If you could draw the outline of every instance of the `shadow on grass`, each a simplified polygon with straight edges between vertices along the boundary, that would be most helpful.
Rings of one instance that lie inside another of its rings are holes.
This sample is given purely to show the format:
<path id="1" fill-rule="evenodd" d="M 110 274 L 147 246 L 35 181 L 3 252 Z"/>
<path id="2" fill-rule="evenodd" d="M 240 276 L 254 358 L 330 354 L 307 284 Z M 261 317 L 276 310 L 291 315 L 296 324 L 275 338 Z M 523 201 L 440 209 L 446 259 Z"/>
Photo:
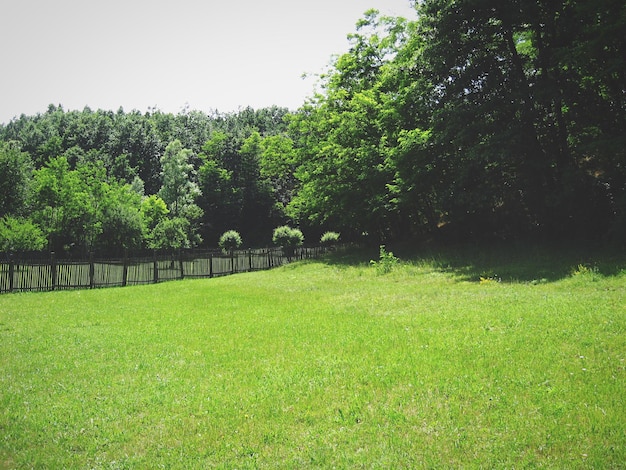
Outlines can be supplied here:
<path id="1" fill-rule="evenodd" d="M 538 245 L 514 242 L 509 244 L 469 245 L 452 245 L 448 246 L 411 243 L 387 246 L 387 250 L 393 252 L 402 262 L 419 265 L 426 265 L 438 270 L 451 273 L 461 281 L 478 281 L 482 278 L 498 279 L 502 282 L 536 282 L 540 283 L 553 282 L 569 277 L 576 271 L 587 270 L 605 276 L 614 276 L 626 273 L 626 251 L 617 249 L 580 244 Z M 378 259 L 378 248 L 368 247 L 366 248 L 354 248 L 328 255 L 324 259 L 326 263 L 339 267 L 349 267 L 369 265 L 370 261 Z"/>

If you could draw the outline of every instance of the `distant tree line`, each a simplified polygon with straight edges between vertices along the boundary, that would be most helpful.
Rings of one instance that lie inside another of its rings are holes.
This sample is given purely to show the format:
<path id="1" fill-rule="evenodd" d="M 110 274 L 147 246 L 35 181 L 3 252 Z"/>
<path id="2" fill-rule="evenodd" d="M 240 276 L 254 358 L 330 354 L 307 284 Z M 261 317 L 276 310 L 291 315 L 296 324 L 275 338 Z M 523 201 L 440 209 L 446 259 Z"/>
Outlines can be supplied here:
<path id="1" fill-rule="evenodd" d="M 526 238 L 625 241 L 626 231 L 626 5 L 618 0 L 539 2 L 535 0 L 425 0 L 417 3 L 417 21 L 381 16 L 374 10 L 368 11 L 350 36 L 350 51 L 334 58 L 316 93 L 295 112 L 278 107 L 227 114 L 186 111 L 176 115 L 159 112 L 68 111 L 53 105 L 43 114 L 20 117 L 0 127 L 0 236 L 44 241 L 49 247 L 103 247 L 216 245 L 223 232 L 237 229 L 247 244 L 268 243 L 273 228 L 286 222 L 317 234 L 334 229 L 346 240 L 366 236 L 378 242 L 411 237 L 441 237 L 468 240 Z"/>
<path id="2" fill-rule="evenodd" d="M 284 210 L 276 204 L 270 177 L 262 173 L 264 140 L 286 132 L 286 109 L 275 107 L 258 110 L 247 108 L 231 114 L 208 114 L 196 111 L 187 111 L 176 115 L 153 111 L 147 113 L 97 110 L 67 111 L 51 104 L 45 113 L 32 116 L 23 115 L 0 128 L 0 240 L 4 240 L 2 249 L 48 248 L 52 250 L 111 250 L 125 248 L 173 248 L 206 245 L 216 246 L 221 234 L 230 229 L 238 230 L 249 245 L 271 243 L 272 229 L 286 221 Z"/>

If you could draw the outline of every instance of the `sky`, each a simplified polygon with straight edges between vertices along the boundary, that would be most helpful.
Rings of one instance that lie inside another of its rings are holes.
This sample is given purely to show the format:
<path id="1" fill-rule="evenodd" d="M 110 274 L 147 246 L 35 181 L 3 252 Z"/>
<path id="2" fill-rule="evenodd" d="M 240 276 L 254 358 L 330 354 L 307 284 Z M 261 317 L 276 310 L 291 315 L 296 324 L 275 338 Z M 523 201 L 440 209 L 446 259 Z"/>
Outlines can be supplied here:
<path id="1" fill-rule="evenodd" d="M 334 55 L 346 52 L 349 47 L 347 35 L 355 31 L 355 25 L 367 9 L 376 8 L 383 14 L 416 18 L 409 0 L 57 0 L 0 0 L 0 123 L 6 123 L 22 114 L 31 115 L 45 112 L 49 104 L 60 105 L 67 110 L 97 109 L 147 112 L 151 107 L 166 112 L 178 113 L 184 110 L 231 112 L 250 106 L 256 109 L 276 105 L 296 110 L 314 92 L 318 74 L 323 72 Z"/>

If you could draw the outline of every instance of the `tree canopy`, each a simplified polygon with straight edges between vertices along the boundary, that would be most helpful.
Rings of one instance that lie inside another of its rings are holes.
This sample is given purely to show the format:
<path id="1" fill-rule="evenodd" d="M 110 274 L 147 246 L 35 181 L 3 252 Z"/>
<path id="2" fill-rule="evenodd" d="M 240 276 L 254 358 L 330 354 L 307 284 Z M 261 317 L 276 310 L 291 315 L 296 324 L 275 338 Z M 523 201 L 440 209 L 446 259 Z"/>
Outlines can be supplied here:
<path id="1" fill-rule="evenodd" d="M 273 227 L 289 224 L 313 233 L 311 240 L 328 230 L 341 231 L 343 241 L 367 236 L 376 242 L 410 237 L 440 237 L 467 240 L 519 238 L 625 240 L 626 236 L 626 39 L 626 6 L 619 0 L 537 2 L 533 0 L 423 0 L 416 3 L 417 21 L 382 16 L 375 10 L 367 11 L 349 36 L 350 49 L 332 61 L 317 91 L 295 112 L 276 107 L 225 114 L 185 111 L 176 116 L 155 110 L 146 113 L 96 110 L 68 111 L 52 104 L 45 113 L 17 118 L 0 128 L 0 217 L 5 217 L 3 233 L 17 226 L 44 234 L 50 247 L 102 247 L 167 246 L 215 245 L 226 230 L 237 230 L 249 244 L 270 243 Z"/>

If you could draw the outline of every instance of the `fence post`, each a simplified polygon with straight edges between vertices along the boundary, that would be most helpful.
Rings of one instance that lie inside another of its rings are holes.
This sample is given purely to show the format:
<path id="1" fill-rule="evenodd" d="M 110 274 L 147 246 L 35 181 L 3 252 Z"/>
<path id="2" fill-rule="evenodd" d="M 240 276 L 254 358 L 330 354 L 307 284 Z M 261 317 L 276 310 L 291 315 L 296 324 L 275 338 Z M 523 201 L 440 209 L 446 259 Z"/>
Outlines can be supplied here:
<path id="1" fill-rule="evenodd" d="M 269 270 L 272 266 L 272 261 L 271 252 L 270 248 L 267 249 L 268 257 L 268 268 Z"/>
<path id="2" fill-rule="evenodd" d="M 13 292 L 14 286 L 15 263 L 13 254 L 9 254 L 9 292 Z"/>
<path id="3" fill-rule="evenodd" d="M 212 278 L 213 278 L 214 274 L 213 273 L 213 254 L 211 253 L 209 253 L 209 277 Z"/>
<path id="4" fill-rule="evenodd" d="M 158 263 L 157 259 L 156 250 L 153 250 L 153 281 L 155 284 L 157 283 L 159 278 L 158 271 Z"/>
<path id="5" fill-rule="evenodd" d="M 235 260 L 234 250 L 231 250 L 231 274 L 233 274 L 235 273 L 235 269 L 234 258 Z"/>
<path id="6" fill-rule="evenodd" d="M 127 284 L 128 268 L 129 263 L 128 259 L 127 250 L 124 250 L 123 263 L 123 268 L 122 285 L 124 288 Z"/>
<path id="7" fill-rule="evenodd" d="M 249 271 L 252 272 L 252 267 L 253 269 L 252 262 L 252 250 L 250 247 L 248 250 L 248 251 Z"/>
<path id="8" fill-rule="evenodd" d="M 50 258 L 51 274 L 51 290 L 55 290 L 57 285 L 57 265 L 55 256 L 55 252 L 51 252 L 50 254 L 51 260 Z"/>
<path id="9" fill-rule="evenodd" d="M 183 250 L 181 249 L 179 249 L 179 260 L 180 278 L 183 279 L 184 279 L 184 271 L 183 254 Z"/>
<path id="10" fill-rule="evenodd" d="M 89 256 L 89 283 L 90 289 L 94 289 L 95 277 L 95 269 L 93 256 L 93 252 L 90 251 Z"/>

